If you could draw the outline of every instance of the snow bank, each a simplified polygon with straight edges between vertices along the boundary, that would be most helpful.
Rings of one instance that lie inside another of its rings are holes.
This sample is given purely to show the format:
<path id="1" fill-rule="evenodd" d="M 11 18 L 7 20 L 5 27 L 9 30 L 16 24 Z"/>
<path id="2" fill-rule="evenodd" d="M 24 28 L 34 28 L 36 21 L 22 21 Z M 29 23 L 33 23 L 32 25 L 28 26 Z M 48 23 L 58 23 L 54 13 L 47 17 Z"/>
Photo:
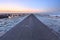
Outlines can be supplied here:
<path id="1" fill-rule="evenodd" d="M 1 19 L 0 20 L 0 36 L 1 36 L 11 29 L 12 28 L 17 24 L 24 20 L 27 16 L 28 16 L 30 15 L 26 15 L 24 16 L 19 16 L 8 19 L 9 18 Z"/>
<path id="2" fill-rule="evenodd" d="M 45 17 L 43 16 L 35 15 L 38 19 L 46 25 L 51 29 L 58 33 L 60 33 L 60 18 L 56 19 L 56 18 Z"/>

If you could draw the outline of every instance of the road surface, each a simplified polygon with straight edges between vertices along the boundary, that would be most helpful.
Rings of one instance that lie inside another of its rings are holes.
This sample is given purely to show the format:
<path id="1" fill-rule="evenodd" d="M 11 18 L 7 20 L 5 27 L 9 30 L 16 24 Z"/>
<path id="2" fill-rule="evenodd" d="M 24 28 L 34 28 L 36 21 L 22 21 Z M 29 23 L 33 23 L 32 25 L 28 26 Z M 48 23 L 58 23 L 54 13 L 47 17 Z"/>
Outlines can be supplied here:
<path id="1" fill-rule="evenodd" d="M 59 40 L 59 39 L 54 33 L 53 34 L 51 30 L 40 21 L 32 14 L 30 15 L 25 19 L 14 27 L 9 31 L 1 37 L 0 36 L 0 40 Z"/>

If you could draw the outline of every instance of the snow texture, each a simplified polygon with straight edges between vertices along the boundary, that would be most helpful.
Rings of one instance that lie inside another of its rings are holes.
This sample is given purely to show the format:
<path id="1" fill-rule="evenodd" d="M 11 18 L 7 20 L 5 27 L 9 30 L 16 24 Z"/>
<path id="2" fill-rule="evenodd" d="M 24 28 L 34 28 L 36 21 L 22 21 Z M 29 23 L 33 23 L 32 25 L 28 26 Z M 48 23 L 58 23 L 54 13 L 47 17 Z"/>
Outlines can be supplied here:
<path id="1" fill-rule="evenodd" d="M 8 18 L 0 19 L 0 36 L 1 36 L 11 29 L 12 28 L 17 24 L 24 20 L 28 15 L 24 15 L 26 16 L 19 16 L 11 18 Z"/>
<path id="2" fill-rule="evenodd" d="M 45 16 L 35 15 L 40 21 L 46 25 L 51 29 L 56 32 L 60 34 L 60 18 L 59 17 L 51 16 Z"/>

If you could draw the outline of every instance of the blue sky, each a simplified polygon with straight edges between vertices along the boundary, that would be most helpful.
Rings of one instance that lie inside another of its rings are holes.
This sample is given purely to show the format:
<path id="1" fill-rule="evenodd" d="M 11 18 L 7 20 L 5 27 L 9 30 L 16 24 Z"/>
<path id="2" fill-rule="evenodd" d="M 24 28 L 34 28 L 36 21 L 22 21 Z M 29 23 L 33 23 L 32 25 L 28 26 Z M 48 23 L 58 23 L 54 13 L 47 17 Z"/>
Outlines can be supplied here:
<path id="1" fill-rule="evenodd" d="M 49 10 L 54 9 L 60 10 L 60 0 L 0 0 L 0 9 L 1 7 L 3 8 L 7 7 L 8 8 L 12 7 L 10 8 L 20 8 L 24 9 L 25 8 L 30 9 L 28 8 L 35 9 L 41 9 L 46 10 L 51 9 Z"/>

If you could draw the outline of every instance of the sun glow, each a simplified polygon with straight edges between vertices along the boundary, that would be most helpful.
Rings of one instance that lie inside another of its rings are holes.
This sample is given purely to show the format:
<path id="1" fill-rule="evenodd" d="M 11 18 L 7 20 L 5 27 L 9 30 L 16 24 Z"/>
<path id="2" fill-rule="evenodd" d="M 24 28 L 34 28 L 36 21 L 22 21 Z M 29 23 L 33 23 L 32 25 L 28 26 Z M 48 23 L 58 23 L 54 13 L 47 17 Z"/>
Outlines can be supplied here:
<path id="1" fill-rule="evenodd" d="M 26 8 L 0 8 L 0 12 L 3 12 L 1 13 L 6 12 L 15 12 L 13 13 L 18 12 L 43 12 L 43 11 L 38 9 Z"/>

